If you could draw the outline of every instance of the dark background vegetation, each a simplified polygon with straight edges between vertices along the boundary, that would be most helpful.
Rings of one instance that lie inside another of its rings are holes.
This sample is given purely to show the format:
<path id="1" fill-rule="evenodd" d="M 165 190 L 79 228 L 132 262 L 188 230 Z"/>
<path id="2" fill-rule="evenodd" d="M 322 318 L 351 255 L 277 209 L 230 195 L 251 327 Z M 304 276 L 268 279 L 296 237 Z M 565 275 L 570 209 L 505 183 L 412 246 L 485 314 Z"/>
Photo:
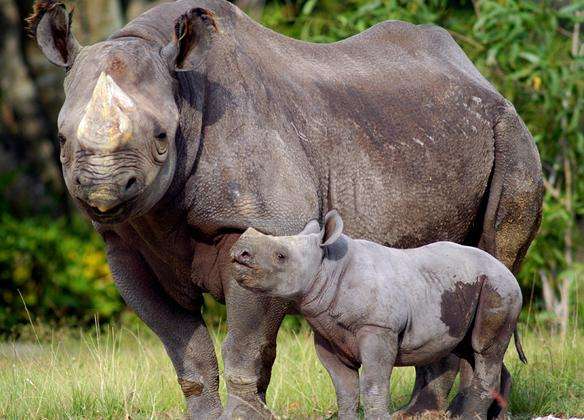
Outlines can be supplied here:
<path id="1" fill-rule="evenodd" d="M 584 315 L 583 255 L 584 173 L 584 49 L 581 32 L 584 21 L 584 1 L 554 1 L 480 0 L 474 1 L 320 0 L 248 1 L 239 2 L 252 16 L 277 31 L 296 38 L 317 42 L 331 42 L 353 35 L 383 20 L 398 19 L 416 23 L 433 23 L 447 28 L 484 75 L 514 104 L 535 138 L 542 157 L 546 190 L 543 223 L 540 233 L 530 250 L 520 276 L 527 303 L 524 316 L 560 332 L 579 327 Z M 102 323 L 119 319 L 125 310 L 110 277 L 101 241 L 69 200 L 60 173 L 56 118 L 62 99 L 62 71 L 46 61 L 23 27 L 23 20 L 32 10 L 32 0 L 0 0 L 0 335 L 17 334 L 18 326 L 33 319 L 54 324 L 87 325 L 99 317 Z M 82 44 L 97 42 L 154 3 L 144 0 L 78 0 L 65 2 L 75 8 L 75 32 Z M 211 318 L 218 318 L 222 308 L 208 300 Z"/>

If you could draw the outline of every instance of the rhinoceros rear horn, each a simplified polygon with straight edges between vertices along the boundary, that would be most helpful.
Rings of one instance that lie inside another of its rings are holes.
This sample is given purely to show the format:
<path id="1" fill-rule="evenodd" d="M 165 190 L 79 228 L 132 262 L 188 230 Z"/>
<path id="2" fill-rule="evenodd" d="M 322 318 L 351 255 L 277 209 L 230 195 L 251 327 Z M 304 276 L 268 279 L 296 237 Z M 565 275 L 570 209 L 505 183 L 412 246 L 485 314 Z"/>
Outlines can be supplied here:
<path id="1" fill-rule="evenodd" d="M 303 229 L 298 235 L 306 235 L 315 234 L 320 232 L 320 226 L 317 220 L 312 220 L 307 223 Z"/>
<path id="2" fill-rule="evenodd" d="M 176 71 L 187 71 L 195 69 L 201 65 L 212 42 L 213 34 L 219 32 L 214 13 L 208 10 L 201 8 L 195 8 L 182 15 L 175 21 L 174 34 L 174 40 L 163 49 L 162 54 L 167 59 L 170 69 Z"/>
<path id="3" fill-rule="evenodd" d="M 33 14 L 27 20 L 29 30 L 32 36 L 36 38 L 38 44 L 45 56 L 54 64 L 63 67 L 70 67 L 73 63 L 77 54 L 81 48 L 79 44 L 71 31 L 72 12 L 68 12 L 64 4 L 53 0 L 39 0 L 35 3 Z"/>

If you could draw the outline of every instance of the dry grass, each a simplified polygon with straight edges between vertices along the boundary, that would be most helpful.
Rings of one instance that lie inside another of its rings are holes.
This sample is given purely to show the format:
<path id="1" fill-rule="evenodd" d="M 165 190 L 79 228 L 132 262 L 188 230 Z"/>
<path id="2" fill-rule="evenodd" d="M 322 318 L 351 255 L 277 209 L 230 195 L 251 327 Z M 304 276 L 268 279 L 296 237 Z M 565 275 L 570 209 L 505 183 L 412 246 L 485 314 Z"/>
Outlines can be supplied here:
<path id="1" fill-rule="evenodd" d="M 103 333 L 74 331 L 52 331 L 41 334 L 50 338 L 23 342 L 5 342 L 0 344 L 0 418 L 116 418 L 125 417 L 140 418 L 180 418 L 184 408 L 172 367 L 159 341 L 144 327 L 136 328 L 108 328 Z M 520 364 L 513 348 L 508 351 L 507 363 L 515 380 L 510 409 L 516 418 L 550 414 L 577 416 L 584 416 L 584 339 L 581 333 L 574 333 L 564 343 L 543 333 L 532 332 L 523 336 L 524 346 L 531 363 L 525 366 Z M 268 394 L 268 405 L 283 418 L 328 418 L 335 414 L 335 399 L 332 385 L 325 370 L 318 362 L 313 348 L 311 334 L 307 329 L 296 333 L 282 330 L 279 336 L 278 356 Z M 407 402 L 414 378 L 413 368 L 396 369 L 392 382 L 393 404 L 395 409 Z M 222 334 L 217 332 L 214 336 L 218 352 Z M 221 392 L 225 396 L 223 384 Z"/>

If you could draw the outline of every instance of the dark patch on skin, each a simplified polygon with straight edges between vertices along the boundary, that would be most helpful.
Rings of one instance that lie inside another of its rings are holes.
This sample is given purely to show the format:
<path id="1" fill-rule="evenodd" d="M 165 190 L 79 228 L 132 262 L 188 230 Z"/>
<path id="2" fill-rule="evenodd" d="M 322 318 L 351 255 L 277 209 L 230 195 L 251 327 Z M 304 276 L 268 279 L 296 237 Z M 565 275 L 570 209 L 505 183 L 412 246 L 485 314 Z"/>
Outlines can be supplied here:
<path id="1" fill-rule="evenodd" d="M 501 296 L 489 283 L 485 283 L 485 284 L 481 293 L 481 306 L 485 306 L 487 308 L 494 309 L 503 307 L 503 301 Z M 486 281 L 486 276 L 484 276 L 484 277 Z"/>
<path id="2" fill-rule="evenodd" d="M 111 61 L 108 66 L 107 71 L 107 73 L 111 75 L 122 74 L 127 71 L 125 62 L 119 57 L 115 56 Z"/>
<path id="3" fill-rule="evenodd" d="M 480 280 L 475 283 L 465 283 L 461 281 L 455 283 L 454 289 L 444 292 L 441 297 L 441 321 L 449 327 L 449 334 L 453 337 L 460 337 L 465 334 L 475 310 L 471 310 L 476 304 L 483 281 Z M 486 276 L 480 276 L 482 277 L 486 279 Z"/>
<path id="4" fill-rule="evenodd" d="M 185 397 L 197 396 L 201 395 L 204 388 L 203 384 L 199 382 L 191 381 L 182 378 L 178 378 L 178 382 Z"/>

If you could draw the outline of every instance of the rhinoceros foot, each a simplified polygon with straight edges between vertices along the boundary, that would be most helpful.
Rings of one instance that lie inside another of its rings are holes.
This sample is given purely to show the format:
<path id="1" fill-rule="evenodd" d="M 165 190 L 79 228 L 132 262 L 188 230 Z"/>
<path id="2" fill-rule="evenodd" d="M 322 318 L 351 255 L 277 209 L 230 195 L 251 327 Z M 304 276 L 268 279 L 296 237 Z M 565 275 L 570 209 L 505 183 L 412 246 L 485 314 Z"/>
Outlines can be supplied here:
<path id="1" fill-rule="evenodd" d="M 225 409 L 221 418 L 223 420 L 275 420 L 276 418 L 263 402 L 258 399 L 257 401 L 253 402 L 242 400 L 236 402 L 230 402 Z M 234 398 L 229 398 L 233 401 Z"/>

